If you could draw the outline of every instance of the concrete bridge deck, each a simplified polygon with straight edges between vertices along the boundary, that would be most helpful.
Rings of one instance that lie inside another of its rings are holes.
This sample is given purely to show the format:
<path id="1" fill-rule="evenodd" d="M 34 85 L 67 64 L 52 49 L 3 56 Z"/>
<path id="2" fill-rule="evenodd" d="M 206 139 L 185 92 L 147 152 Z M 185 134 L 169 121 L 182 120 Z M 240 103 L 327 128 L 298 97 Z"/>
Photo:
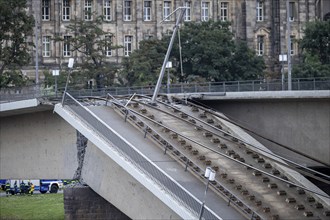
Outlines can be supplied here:
<path id="1" fill-rule="evenodd" d="M 167 154 L 166 154 L 151 141 L 144 138 L 144 134 L 138 131 L 128 123 L 125 123 L 122 117 L 111 108 L 104 106 L 90 106 L 89 109 L 99 117 L 103 121 L 117 132 L 130 143 L 134 144 L 135 149 L 136 148 L 167 174 L 201 201 L 203 200 L 205 185 L 206 182 L 196 181 L 196 178 L 189 173 L 184 171 L 184 168 L 171 157 Z M 236 210 L 232 207 L 228 206 L 228 202 L 222 199 L 212 191 L 208 191 L 206 199 L 206 205 L 223 219 L 244 219 L 244 217 Z"/>
<path id="2" fill-rule="evenodd" d="M 251 208 L 250 213 L 257 212 L 259 217 L 264 219 L 277 218 L 287 218 L 298 215 L 300 219 L 326 219 L 329 208 L 329 200 L 313 195 L 315 202 L 306 202 L 310 195 L 309 191 L 299 195 L 300 191 L 295 188 L 288 187 L 283 182 L 269 178 L 270 182 L 265 181 L 267 176 L 239 166 L 231 160 L 215 154 L 191 143 L 192 149 L 187 144 L 190 139 L 217 150 L 224 154 L 237 159 L 244 158 L 245 161 L 262 170 L 270 172 L 275 167 L 291 181 L 304 182 L 303 186 L 321 192 L 301 176 L 276 164 L 260 151 L 257 158 L 243 145 L 212 126 L 209 119 L 218 124 L 232 135 L 255 145 L 263 146 L 241 130 L 211 115 L 201 118 L 206 122 L 195 120 L 196 126 L 201 125 L 208 130 L 196 129 L 194 125 L 186 122 L 194 118 L 200 118 L 201 110 L 196 110 L 184 105 L 176 105 L 183 113 L 165 105 L 158 105 L 159 110 L 143 104 L 144 100 L 135 99 L 127 107 L 137 112 L 136 116 L 143 121 L 143 126 L 137 126 L 138 122 L 129 117 L 130 124 L 124 121 L 125 115 L 113 102 L 113 106 L 104 106 L 97 101 L 87 107 L 99 119 L 145 155 L 148 159 L 200 201 L 202 200 L 205 180 L 199 178 L 209 158 L 213 167 L 219 167 L 217 180 L 221 185 L 217 183 L 211 186 L 212 190 L 208 191 L 206 205 L 223 219 L 239 219 L 244 218 L 237 210 L 227 206 L 228 200 L 223 200 L 221 186 L 228 188 L 231 194 L 237 196 L 231 202 L 240 207 L 239 201 L 246 203 Z M 156 218 L 160 219 L 169 218 L 186 218 L 194 215 L 177 204 L 169 197 L 148 181 L 143 180 L 143 176 L 137 177 L 133 168 L 129 168 L 130 172 L 125 169 L 119 159 L 111 158 L 114 152 L 108 150 L 109 143 L 101 138 L 98 129 L 90 127 L 84 120 L 68 109 L 58 104 L 55 110 L 59 114 L 76 129 L 86 136 L 89 140 L 82 172 L 83 179 L 97 192 L 126 214 L 132 218 Z M 7 140 L 3 140 L 8 132 L 3 131 L 4 126 L 9 126 L 11 120 L 15 125 L 9 130 L 13 131 L 22 122 L 13 119 L 21 114 L 24 110 L 17 111 L 13 109 L 0 112 L 5 123 L 1 122 L 1 177 L 9 178 L 7 162 L 11 162 L 15 157 L 21 159 L 22 155 L 11 155 Z M 59 168 L 57 175 L 67 178 L 74 173 L 75 159 L 72 147 L 66 145 L 60 148 L 61 154 L 51 156 L 63 157 L 67 147 L 69 155 L 65 156 L 67 165 L 70 169 L 63 170 L 64 176 Z M 163 146 L 154 139 L 147 139 L 155 132 L 160 135 L 162 139 L 180 151 L 170 150 L 165 156 L 162 150 Z M 158 121 L 189 138 L 184 145 L 180 136 L 175 138 L 174 131 L 167 131 L 162 126 L 150 122 L 151 115 Z M 195 164 L 188 169 L 194 170 L 197 166 L 201 168 L 198 172 L 184 172 L 185 161 L 181 158 L 184 153 Z M 49 105 L 34 107 L 31 103 L 27 115 L 32 114 L 34 108 L 39 109 L 41 113 L 49 109 Z M 20 139 L 16 141 L 9 141 L 13 146 L 24 142 Z M 227 149 L 221 147 L 215 138 L 219 139 L 220 143 L 226 144 Z M 286 198 L 295 198 L 296 202 L 286 202 Z M 193 156 L 191 151 L 196 148 L 198 154 Z M 287 194 L 283 196 L 278 195 L 282 189 Z M 36 137 L 43 139 L 52 138 L 44 133 L 45 137 Z M 71 145 L 76 140 L 72 140 L 72 131 L 70 131 Z M 264 158 L 264 162 L 255 162 L 259 158 Z M 264 167 L 265 164 L 271 164 L 271 169 Z M 152 128 L 151 132 L 147 131 L 147 124 Z M 217 133 L 209 137 L 206 132 Z M 14 172 L 17 178 L 23 173 Z M 108 172 L 107 167 L 112 167 L 112 172 Z M 270 187 L 269 184 L 276 184 L 276 188 Z M 28 169 L 24 169 L 25 175 L 29 173 Z M 179 120 L 187 116 L 187 121 Z M 33 156 L 28 156 L 33 160 L 38 159 Z M 131 201 L 123 200 L 123 198 L 131 198 Z M 150 213 L 140 211 L 149 209 Z M 227 174 L 227 178 L 222 178 L 223 174 Z M 10 160 L 3 154 L 10 155 Z M 13 168 L 20 167 L 13 164 Z M 33 171 L 35 176 L 39 172 Z M 143 138 L 146 133 L 148 138 Z M 38 117 L 36 113 L 33 117 Z M 42 157 L 42 153 L 37 156 Z M 201 156 L 206 156 L 203 160 Z M 145 201 L 144 205 L 140 201 Z M 283 208 L 288 210 L 283 212 Z M 311 212 L 314 216 L 309 216 Z M 228 181 L 234 179 L 234 182 Z M 51 148 L 48 153 L 52 152 Z"/>

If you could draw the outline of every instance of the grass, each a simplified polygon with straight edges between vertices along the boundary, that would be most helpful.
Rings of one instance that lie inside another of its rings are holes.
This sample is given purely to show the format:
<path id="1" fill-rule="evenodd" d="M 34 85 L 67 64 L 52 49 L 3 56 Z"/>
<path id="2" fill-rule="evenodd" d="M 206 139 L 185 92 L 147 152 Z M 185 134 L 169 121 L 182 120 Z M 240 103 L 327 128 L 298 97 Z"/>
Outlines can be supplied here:
<path id="1" fill-rule="evenodd" d="M 63 194 L 35 194 L 31 196 L 27 195 L 20 195 L 5 197 L 0 197 L 0 219 L 13 220 L 43 220 L 47 219 L 62 220 L 64 219 L 64 205 Z"/>

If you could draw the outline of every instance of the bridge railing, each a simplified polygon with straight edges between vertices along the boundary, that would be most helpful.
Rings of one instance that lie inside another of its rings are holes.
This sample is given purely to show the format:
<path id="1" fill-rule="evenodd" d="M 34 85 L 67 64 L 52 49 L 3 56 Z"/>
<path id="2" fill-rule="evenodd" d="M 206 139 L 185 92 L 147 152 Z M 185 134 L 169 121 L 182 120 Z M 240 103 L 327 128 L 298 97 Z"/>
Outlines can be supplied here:
<path id="1" fill-rule="evenodd" d="M 190 83 L 170 84 L 168 90 L 166 85 L 163 85 L 160 89 L 159 93 L 167 93 L 168 91 L 171 93 L 204 93 L 227 92 L 240 92 L 263 91 L 280 91 L 289 89 L 286 81 L 282 82 L 279 78 L 274 80 L 260 80 L 238 81 L 215 82 L 197 83 Z M 0 98 L 1 102 L 8 101 L 15 101 L 33 98 L 47 97 L 48 98 L 60 98 L 65 88 L 59 88 L 56 92 L 53 87 L 45 88 L 41 85 L 33 85 L 33 86 L 9 89 L 0 89 Z M 116 87 L 89 89 L 73 89 L 69 87 L 68 91 L 75 97 L 80 96 L 106 96 L 107 94 L 116 95 L 128 95 L 135 94 L 152 95 L 154 91 L 154 86 Z M 292 90 L 298 91 L 301 90 L 330 90 L 330 77 L 323 78 L 296 78 L 292 79 Z"/>
<path id="2" fill-rule="evenodd" d="M 160 186 L 163 190 L 169 194 L 178 201 L 181 205 L 185 207 L 197 216 L 201 206 L 201 202 L 199 201 L 183 188 L 179 185 L 170 177 L 153 164 L 152 162 L 147 159 L 132 146 L 115 133 L 103 122 L 91 112 L 69 94 L 66 94 L 64 100 L 64 105 L 67 105 L 79 118 L 87 123 L 94 128 L 97 133 L 102 135 L 109 143 L 113 143 L 112 147 L 113 146 L 119 154 L 135 166 L 139 170 Z M 207 215 L 211 215 L 211 219 L 219 219 L 207 211 Z"/>

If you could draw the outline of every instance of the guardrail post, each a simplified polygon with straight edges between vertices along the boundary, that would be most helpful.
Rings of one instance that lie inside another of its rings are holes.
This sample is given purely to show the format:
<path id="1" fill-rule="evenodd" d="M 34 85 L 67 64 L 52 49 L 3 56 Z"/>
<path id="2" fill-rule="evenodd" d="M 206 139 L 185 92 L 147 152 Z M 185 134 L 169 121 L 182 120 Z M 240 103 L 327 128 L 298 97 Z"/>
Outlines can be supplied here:
<path id="1" fill-rule="evenodd" d="M 252 84 L 252 91 L 255 91 L 255 83 L 253 79 Z"/>
<path id="2" fill-rule="evenodd" d="M 226 92 L 226 86 L 224 81 L 223 84 L 223 92 Z"/>
<path id="3" fill-rule="evenodd" d="M 313 80 L 313 90 L 317 90 L 316 89 L 315 77 Z"/>
<path id="4" fill-rule="evenodd" d="M 296 80 L 298 81 L 298 90 L 300 90 L 300 79 Z"/>
<path id="5" fill-rule="evenodd" d="M 211 92 L 211 82 L 209 82 L 209 91 L 207 92 Z"/>
<path id="6" fill-rule="evenodd" d="M 238 80 L 238 92 L 240 92 L 240 82 Z"/>

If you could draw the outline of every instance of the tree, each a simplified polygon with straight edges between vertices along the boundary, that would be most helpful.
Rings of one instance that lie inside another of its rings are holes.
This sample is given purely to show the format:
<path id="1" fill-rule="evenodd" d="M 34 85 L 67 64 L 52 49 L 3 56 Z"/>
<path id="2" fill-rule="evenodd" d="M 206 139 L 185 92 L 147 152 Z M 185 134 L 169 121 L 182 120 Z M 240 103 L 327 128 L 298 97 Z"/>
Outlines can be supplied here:
<path id="1" fill-rule="evenodd" d="M 301 78 L 306 77 L 330 77 L 330 21 L 315 21 L 306 24 L 305 32 L 304 30 L 305 35 L 299 42 L 300 47 L 303 52 L 302 58 L 299 65 L 293 65 L 292 76 Z"/>
<path id="2" fill-rule="evenodd" d="M 140 46 L 138 50 L 133 51 L 130 57 L 126 57 L 123 61 L 123 69 L 121 74 L 127 81 L 128 86 L 136 85 L 137 86 L 141 86 L 150 84 L 154 84 L 156 82 L 159 75 L 162 64 L 166 53 L 167 45 L 166 46 L 167 41 L 155 39 L 151 39 L 149 40 L 144 40 L 140 42 L 139 46 Z"/>
<path id="3" fill-rule="evenodd" d="M 253 51 L 248 48 L 245 42 L 235 42 L 233 39 L 233 35 L 230 31 L 230 25 L 228 22 L 214 21 L 211 20 L 207 22 L 193 23 L 195 22 L 185 23 L 181 31 L 182 52 L 183 66 L 185 79 L 189 76 L 193 75 L 202 77 L 209 81 L 239 80 L 250 79 L 255 79 L 258 75 L 262 75 L 263 70 L 265 67 L 264 61 L 261 57 L 257 57 Z M 179 49 L 173 49 L 173 55 L 177 61 L 179 58 Z"/>
<path id="4" fill-rule="evenodd" d="M 174 43 L 169 60 L 175 65 L 171 73 L 174 80 L 179 79 L 182 81 L 215 81 L 234 80 L 255 79 L 262 76 L 265 65 L 262 58 L 256 56 L 254 51 L 250 50 L 244 42 L 236 43 L 233 39 L 233 35 L 229 29 L 229 23 L 210 21 L 198 23 L 190 22 L 184 24 L 180 31 L 180 35 L 182 51 L 182 58 L 183 74 L 181 74 L 179 46 L 178 37 Z M 123 71 L 128 77 L 129 85 L 145 85 L 150 83 L 154 84 L 157 80 L 166 52 L 169 40 L 169 36 L 164 36 L 162 40 L 154 40 L 141 41 L 140 48 L 132 53 L 131 56 L 124 61 Z"/>
<path id="5" fill-rule="evenodd" d="M 34 24 L 34 20 L 32 16 L 26 14 L 26 0 L 14 0 L 8 1 L 4 0 L 0 0 L 0 74 L 1 86 L 4 87 L 9 86 L 9 84 L 16 85 L 15 79 L 25 79 L 22 74 L 17 72 L 16 70 L 30 62 L 30 52 L 33 47 L 32 38 Z M 20 74 L 22 77 L 11 76 L 10 73 L 15 75 Z M 22 81 L 20 80 L 17 83 L 22 85 Z M 9 78 L 13 79 L 8 81 Z M 7 82 L 8 84 L 4 83 Z"/>
<path id="6" fill-rule="evenodd" d="M 322 77 L 330 77 L 330 64 L 322 64 L 317 55 L 313 55 L 307 52 L 306 51 L 303 55 L 303 61 L 298 65 L 294 65 L 292 71 L 292 75 L 296 78 L 303 78 Z"/>
<path id="7" fill-rule="evenodd" d="M 114 82 L 115 75 L 119 65 L 115 63 L 111 63 L 107 60 L 106 51 L 120 48 L 112 44 L 112 38 L 113 34 L 105 31 L 102 28 L 102 24 L 106 21 L 103 21 L 103 17 L 99 15 L 94 21 L 85 21 L 76 19 L 73 23 L 67 26 L 68 32 L 73 34 L 73 36 L 67 39 L 62 38 L 60 37 L 55 39 L 58 41 L 62 41 L 69 44 L 72 52 L 79 51 L 81 62 L 76 64 L 79 71 L 72 74 L 72 78 L 75 84 L 86 85 L 87 80 L 94 79 L 97 84 L 97 88 L 101 88 L 107 86 L 112 85 Z"/>
<path id="8" fill-rule="evenodd" d="M 316 55 L 321 63 L 322 64 L 330 64 L 330 20 L 328 21 L 316 21 L 307 23 L 304 32 L 304 36 L 302 40 L 300 42 L 300 46 L 303 50 L 309 54 L 311 54 Z"/>
<path id="9" fill-rule="evenodd" d="M 248 48 L 247 44 L 244 42 L 237 42 L 229 67 L 230 76 L 227 76 L 229 80 L 250 80 L 259 79 L 263 77 L 263 71 L 266 67 L 264 61 L 261 57 L 255 55 L 255 51 L 252 50 Z"/>

